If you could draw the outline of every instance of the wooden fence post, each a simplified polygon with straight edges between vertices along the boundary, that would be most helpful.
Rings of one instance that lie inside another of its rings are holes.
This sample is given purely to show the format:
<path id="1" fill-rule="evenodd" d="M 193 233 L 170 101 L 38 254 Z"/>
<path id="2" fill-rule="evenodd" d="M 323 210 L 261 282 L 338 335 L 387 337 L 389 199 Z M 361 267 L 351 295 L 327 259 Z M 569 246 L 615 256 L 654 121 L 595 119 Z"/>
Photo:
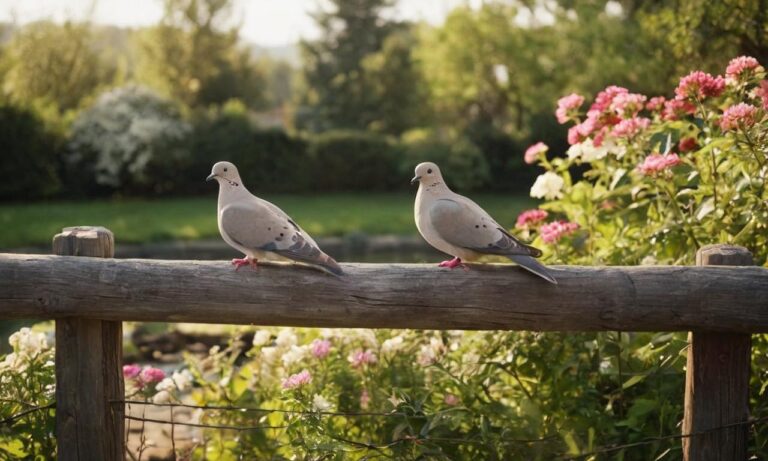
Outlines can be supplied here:
<path id="1" fill-rule="evenodd" d="M 124 384 L 122 374 L 122 322 L 73 317 L 56 320 L 56 433 L 59 461 L 120 460 L 124 458 L 124 408 L 109 401 L 124 399 Z M 70 227 L 53 237 L 53 252 L 57 255 L 84 256 L 110 258 L 114 256 L 114 241 L 112 232 L 102 227 Z M 82 283 L 98 283 L 98 280 L 83 280 Z"/>
<path id="2" fill-rule="evenodd" d="M 746 421 L 749 416 L 749 387 L 751 334 L 721 333 L 710 331 L 695 331 L 689 333 L 689 346 L 687 361 L 683 429 L 684 434 L 701 432 L 722 426 Z M 732 460 L 737 461 L 746 460 L 748 425 L 739 425 L 714 431 L 683 439 L 683 456 L 686 461 Z M 702 247 L 696 254 L 696 266 L 724 265 L 733 266 L 749 266 L 754 264 L 751 253 L 743 247 L 719 244 Z M 739 307 L 734 304 L 733 309 L 736 315 Z"/>

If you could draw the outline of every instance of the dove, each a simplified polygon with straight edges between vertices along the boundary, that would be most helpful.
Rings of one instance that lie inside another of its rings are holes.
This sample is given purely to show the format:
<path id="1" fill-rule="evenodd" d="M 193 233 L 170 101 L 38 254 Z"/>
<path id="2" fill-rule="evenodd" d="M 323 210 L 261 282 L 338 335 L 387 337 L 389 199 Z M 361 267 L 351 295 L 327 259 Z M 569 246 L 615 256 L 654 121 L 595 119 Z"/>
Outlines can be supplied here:
<path id="1" fill-rule="evenodd" d="M 416 225 L 420 233 L 429 244 L 439 250 L 454 257 L 454 259 L 440 263 L 439 267 L 455 268 L 460 267 L 466 268 L 461 259 L 473 260 L 485 255 L 499 255 L 507 257 L 525 269 L 554 284 L 558 283 L 545 267 L 534 259 L 542 254 L 540 250 L 522 243 L 512 235 L 475 202 L 450 190 L 446 184 L 437 165 L 426 161 L 415 168 L 415 177 L 411 180 L 411 184 L 418 182 L 419 186 L 415 201 L 414 214 Z"/>
<path id="2" fill-rule="evenodd" d="M 218 225 L 221 236 L 229 245 L 245 254 L 244 258 L 231 260 L 236 270 L 245 265 L 256 267 L 258 260 L 290 260 L 308 264 L 319 268 L 335 275 L 342 275 L 343 271 L 335 260 L 320 250 L 315 241 L 284 212 L 272 203 L 254 196 L 246 189 L 235 166 L 231 163 L 222 161 L 214 164 L 211 173 L 205 181 L 216 180 L 219 184 L 218 207 Z"/>

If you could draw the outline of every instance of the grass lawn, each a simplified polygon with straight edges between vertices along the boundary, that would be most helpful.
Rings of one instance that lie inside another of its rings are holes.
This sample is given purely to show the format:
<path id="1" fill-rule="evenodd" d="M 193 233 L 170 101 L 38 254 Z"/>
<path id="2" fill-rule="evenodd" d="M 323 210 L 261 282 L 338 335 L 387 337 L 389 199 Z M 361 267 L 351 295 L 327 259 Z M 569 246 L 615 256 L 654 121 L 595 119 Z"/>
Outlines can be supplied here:
<path id="1" fill-rule="evenodd" d="M 157 200 L 99 200 L 75 202 L 40 202 L 28 204 L 0 204 L 0 248 L 7 249 L 29 246 L 49 246 L 52 236 L 64 227 L 79 225 L 101 225 L 113 230 L 117 242 L 133 243 L 169 240 L 189 240 L 219 237 L 216 221 L 216 196 L 213 192 L 209 198 L 176 198 Z M 263 197 L 278 205 L 314 236 L 334 236 L 357 232 L 372 234 L 413 234 L 417 232 L 413 220 L 414 193 L 287 195 L 273 195 Z M 536 204 L 534 200 L 524 196 L 484 194 L 472 194 L 472 198 L 487 210 L 503 225 L 512 227 L 519 212 Z"/>

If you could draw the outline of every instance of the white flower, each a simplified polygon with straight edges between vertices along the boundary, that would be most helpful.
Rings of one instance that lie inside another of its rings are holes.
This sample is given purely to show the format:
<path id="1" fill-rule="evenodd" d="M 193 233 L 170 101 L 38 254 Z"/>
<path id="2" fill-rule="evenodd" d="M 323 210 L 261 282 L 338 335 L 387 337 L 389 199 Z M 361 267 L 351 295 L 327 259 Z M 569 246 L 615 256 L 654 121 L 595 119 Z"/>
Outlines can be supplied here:
<path id="1" fill-rule="evenodd" d="M 224 387 L 228 386 L 231 380 L 231 376 L 229 375 L 228 375 L 221 378 L 218 384 L 222 387 Z"/>
<path id="2" fill-rule="evenodd" d="M 176 386 L 173 379 L 169 378 L 164 378 L 157 384 L 155 388 L 156 390 L 161 392 L 166 391 L 172 391 L 176 389 Z"/>
<path id="3" fill-rule="evenodd" d="M 404 340 L 402 336 L 399 335 L 392 338 L 385 340 L 382 344 L 381 349 L 381 353 L 387 355 L 394 353 L 402 349 L 404 345 Z"/>
<path id="4" fill-rule="evenodd" d="M 549 200 L 559 198 L 563 196 L 562 191 L 564 184 L 563 178 L 552 172 L 547 172 L 538 177 L 535 182 L 530 191 L 531 198 L 544 198 Z"/>
<path id="5" fill-rule="evenodd" d="M 164 390 L 159 392 L 153 396 L 152 400 L 154 404 L 164 404 L 170 402 L 171 398 L 171 394 L 167 391 Z"/>
<path id="6" fill-rule="evenodd" d="M 262 347 L 261 351 L 264 361 L 270 364 L 274 363 L 277 359 L 281 351 L 276 347 Z"/>
<path id="7" fill-rule="evenodd" d="M 291 328 L 283 328 L 278 334 L 275 342 L 278 347 L 287 348 L 291 346 L 296 345 L 298 341 L 297 337 Z"/>
<path id="8" fill-rule="evenodd" d="M 253 346 L 259 347 L 265 345 L 270 341 L 271 337 L 271 332 L 267 330 L 260 330 L 255 333 L 253 340 Z"/>
<path id="9" fill-rule="evenodd" d="M 13 347 L 14 351 L 22 355 L 35 356 L 43 350 L 48 348 L 47 341 L 45 333 L 32 332 L 29 328 L 25 327 L 11 335 L 9 339 L 9 344 Z"/>
<path id="10" fill-rule="evenodd" d="M 616 154 L 617 158 L 621 158 L 626 153 L 626 148 L 622 146 L 618 146 L 612 139 L 607 139 L 602 143 L 600 147 L 595 147 L 591 139 L 586 139 L 584 142 L 572 145 L 567 152 L 568 158 L 572 160 L 580 158 L 583 162 L 590 162 L 601 159 L 607 156 L 608 153 L 613 152 Z"/>
<path id="11" fill-rule="evenodd" d="M 435 350 L 431 345 L 422 345 L 417 358 L 417 362 L 419 365 L 426 366 L 430 365 L 436 361 L 437 357 Z"/>
<path id="12" fill-rule="evenodd" d="M 184 391 L 190 388 L 194 379 L 191 373 L 186 369 L 180 372 L 174 371 L 172 375 L 172 379 L 177 388 L 181 391 Z"/>
<path id="13" fill-rule="evenodd" d="M 315 394 L 313 398 L 313 408 L 318 411 L 327 411 L 331 409 L 333 405 L 329 401 L 319 394 Z"/>
<path id="14" fill-rule="evenodd" d="M 27 360 L 24 360 L 25 356 L 19 354 L 13 353 L 9 353 L 1 363 L 0 361 L 0 371 L 9 370 L 21 373 L 27 368 Z"/>
<path id="15" fill-rule="evenodd" d="M 284 366 L 287 367 L 304 359 L 307 354 L 308 350 L 308 346 L 300 346 L 292 345 L 289 350 L 282 355 L 282 361 Z"/>
<path id="16" fill-rule="evenodd" d="M 650 255 L 646 256 L 641 260 L 640 265 L 648 266 L 649 265 L 658 265 L 658 261 L 654 256 Z"/>

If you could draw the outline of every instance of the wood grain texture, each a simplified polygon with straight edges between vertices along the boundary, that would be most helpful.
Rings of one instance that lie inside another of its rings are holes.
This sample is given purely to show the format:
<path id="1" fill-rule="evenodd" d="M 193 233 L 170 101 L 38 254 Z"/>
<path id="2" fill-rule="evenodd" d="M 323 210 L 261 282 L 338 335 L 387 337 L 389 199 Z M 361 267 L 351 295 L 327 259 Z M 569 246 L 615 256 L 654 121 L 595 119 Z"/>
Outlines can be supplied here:
<path id="1" fill-rule="evenodd" d="M 755 267 L 601 267 L 555 266 L 550 268 L 560 284 L 552 285 L 511 265 L 470 266 L 470 271 L 442 269 L 432 265 L 378 264 L 343 264 L 346 276 L 338 278 L 305 267 L 263 265 L 256 271 L 245 267 L 236 273 L 228 262 L 129 260 L 0 254 L 0 318 L 56 318 L 79 316 L 109 320 L 164 321 L 298 326 L 442 329 L 499 329 L 564 331 L 672 331 L 711 330 L 737 332 L 768 332 L 768 269 Z"/>
<path id="2" fill-rule="evenodd" d="M 749 414 L 749 386 L 751 339 L 750 334 L 716 332 L 699 330 L 690 333 L 687 361 L 683 429 L 683 433 L 705 433 L 683 440 L 683 456 L 686 461 L 747 460 L 747 438 L 749 426 L 745 425 L 710 431 L 721 426 L 747 421 Z M 697 265 L 710 265 L 749 266 L 753 264 L 752 256 L 745 248 L 728 245 L 708 245 L 697 252 Z M 741 300 L 735 298 L 732 303 L 732 312 L 737 315 L 741 307 Z"/>
<path id="3" fill-rule="evenodd" d="M 121 407 L 113 405 L 109 401 L 124 399 L 124 386 L 122 372 L 122 323 L 118 321 L 107 321 L 79 316 L 56 319 L 56 434 L 59 460 L 71 461 L 96 460 L 118 460 L 124 458 L 124 413 Z M 114 243 L 112 233 L 103 228 L 67 228 L 53 239 L 54 252 L 84 256 L 112 257 L 114 253 Z M 86 293 L 96 281 L 80 281 L 81 287 Z M 80 299 L 80 303 L 89 301 Z"/>

